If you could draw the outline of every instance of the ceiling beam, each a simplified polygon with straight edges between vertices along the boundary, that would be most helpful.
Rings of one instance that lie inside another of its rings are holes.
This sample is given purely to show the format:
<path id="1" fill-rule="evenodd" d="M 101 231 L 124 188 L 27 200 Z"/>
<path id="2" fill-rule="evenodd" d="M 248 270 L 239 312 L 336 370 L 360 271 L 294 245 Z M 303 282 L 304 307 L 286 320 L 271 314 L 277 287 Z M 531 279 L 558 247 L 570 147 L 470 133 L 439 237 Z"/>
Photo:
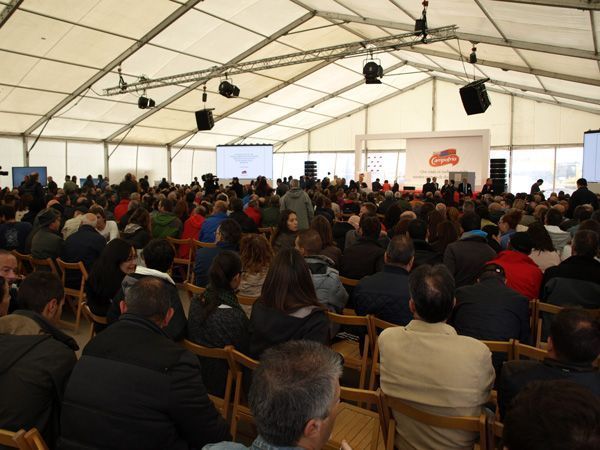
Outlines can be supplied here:
<path id="1" fill-rule="evenodd" d="M 5 6 L 4 10 L 0 14 L 0 29 L 4 25 L 19 7 L 23 2 L 25 0 L 12 0 Z"/>
<path id="2" fill-rule="evenodd" d="M 525 67 L 496 61 L 485 60 L 477 57 L 477 65 L 498 68 L 503 70 L 529 74 L 539 76 L 586 84 L 600 86 L 600 77 L 596 78 L 589 78 L 578 76 Z M 444 58 L 457 61 L 463 60 L 467 64 L 471 65 L 461 56 L 429 49 L 424 46 L 408 49 L 408 51 L 422 54 L 430 56 Z"/>
<path id="3" fill-rule="evenodd" d="M 589 97 L 585 97 L 539 88 L 532 87 L 520 84 L 501 81 L 491 79 L 490 84 L 515 89 L 563 98 L 569 99 L 586 103 L 590 103 L 600 105 L 600 99 L 593 99 Z M 448 74 L 463 78 L 465 77 L 464 72 L 456 71 L 420 63 L 409 62 L 408 65 L 421 69 L 429 70 Z M 476 77 L 476 79 L 484 79 L 481 77 Z"/>
<path id="4" fill-rule="evenodd" d="M 217 76 L 223 72 L 223 70 L 216 68 L 212 75 L 210 75 L 193 83 L 189 86 L 179 91 L 158 105 L 154 108 L 147 111 L 132 121 L 128 124 L 106 138 L 106 140 L 113 140 L 118 136 L 132 128 L 153 114 L 192 91 L 206 83 L 207 79 Z M 272 35 L 256 44 L 226 63 L 226 65 L 233 64 L 242 61 L 251 55 L 290 31 L 314 17 L 314 12 L 309 12 L 279 30 Z"/>
<path id="5" fill-rule="evenodd" d="M 529 42 L 509 39 L 505 40 L 501 38 L 476 34 L 466 33 L 458 31 L 456 34 L 458 38 L 463 40 L 485 44 L 502 46 L 525 50 L 534 51 L 573 57 L 596 60 L 600 60 L 600 54 L 592 51 Z M 341 22 L 352 23 L 358 23 L 405 31 L 414 31 L 414 24 L 404 24 L 393 21 L 365 18 L 352 15 L 317 11 L 316 16 Z"/>
<path id="6" fill-rule="evenodd" d="M 536 102 L 548 104 L 576 110 L 593 114 L 600 115 L 600 109 L 589 108 L 582 106 L 550 100 L 532 96 L 526 94 L 509 91 L 508 94 L 506 91 L 490 86 L 486 86 L 487 91 L 495 92 L 500 94 L 513 96 Z M 439 76 L 437 75 L 434 77 L 441 81 L 447 82 L 459 86 L 463 86 L 464 84 L 454 78 Z"/>
<path id="7" fill-rule="evenodd" d="M 273 125 L 276 125 L 285 120 L 318 105 L 323 102 L 341 95 L 344 93 L 364 84 L 364 80 L 362 79 L 332 93 L 318 99 L 281 117 L 280 117 L 275 120 L 265 124 L 229 142 L 228 145 L 234 144 L 251 136 Z M 404 60 L 384 70 L 384 74 L 391 72 L 407 64 Z"/>
<path id="8" fill-rule="evenodd" d="M 493 0 L 497 2 L 514 3 L 531 5 L 556 7 L 586 10 L 600 10 L 600 0 Z"/>
<path id="9" fill-rule="evenodd" d="M 434 78 L 429 77 L 397 91 L 380 98 L 373 102 L 343 113 L 327 121 L 287 138 L 282 142 L 284 144 L 299 137 L 324 127 L 344 118 L 362 111 L 366 109 L 408 92 L 428 83 Z"/>
<path id="10" fill-rule="evenodd" d="M 246 107 L 265 98 L 279 90 L 284 88 L 334 62 L 333 60 L 331 61 L 324 61 L 293 77 L 254 97 L 216 117 L 215 116 L 214 122 L 216 123 L 224 118 L 228 117 Z M 169 145 L 173 146 L 192 135 L 198 132 L 192 130 L 170 142 Z"/>
<path id="11" fill-rule="evenodd" d="M 102 69 L 75 90 L 67 97 L 60 102 L 38 120 L 23 133 L 28 136 L 40 126 L 52 118 L 57 113 L 87 90 L 103 77 L 117 67 L 126 59 L 137 51 L 196 5 L 202 0 L 188 0 L 185 4 L 181 6 L 162 21 L 126 50 L 110 62 Z"/>

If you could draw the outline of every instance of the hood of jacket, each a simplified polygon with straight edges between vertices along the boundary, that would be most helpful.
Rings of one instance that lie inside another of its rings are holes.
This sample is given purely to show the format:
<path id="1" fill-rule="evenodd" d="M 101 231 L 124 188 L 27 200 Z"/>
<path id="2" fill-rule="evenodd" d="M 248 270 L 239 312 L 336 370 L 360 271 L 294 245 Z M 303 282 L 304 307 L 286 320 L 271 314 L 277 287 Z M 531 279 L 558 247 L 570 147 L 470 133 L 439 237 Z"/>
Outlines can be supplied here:
<path id="1" fill-rule="evenodd" d="M 131 235 L 143 228 L 140 225 L 132 223 L 126 225 L 123 231 L 123 234 L 126 234 Z"/>
<path id="2" fill-rule="evenodd" d="M 186 225 L 190 225 L 194 227 L 199 229 L 202 225 L 205 220 L 205 216 L 204 218 L 201 214 L 192 214 L 194 215 L 190 216 L 186 222 Z"/>
<path id="3" fill-rule="evenodd" d="M 500 263 L 500 264 L 505 263 L 510 265 L 517 264 L 526 264 L 538 268 L 537 264 L 532 260 L 529 256 L 517 251 L 513 250 L 504 250 L 499 253 L 494 261 Z"/>
<path id="4" fill-rule="evenodd" d="M 315 275 L 320 274 L 326 274 L 331 271 L 327 269 L 330 269 L 336 271 L 333 269 L 334 263 L 330 258 L 324 255 L 313 255 L 305 257 L 305 261 L 309 267 L 311 274 Z"/>
<path id="5" fill-rule="evenodd" d="M 167 212 L 160 212 L 154 216 L 153 221 L 156 224 L 160 226 L 167 226 L 177 218 L 173 213 Z"/>
<path id="6" fill-rule="evenodd" d="M 304 191 L 298 187 L 299 188 L 291 188 L 285 195 L 295 199 L 299 199 L 304 193 Z"/>

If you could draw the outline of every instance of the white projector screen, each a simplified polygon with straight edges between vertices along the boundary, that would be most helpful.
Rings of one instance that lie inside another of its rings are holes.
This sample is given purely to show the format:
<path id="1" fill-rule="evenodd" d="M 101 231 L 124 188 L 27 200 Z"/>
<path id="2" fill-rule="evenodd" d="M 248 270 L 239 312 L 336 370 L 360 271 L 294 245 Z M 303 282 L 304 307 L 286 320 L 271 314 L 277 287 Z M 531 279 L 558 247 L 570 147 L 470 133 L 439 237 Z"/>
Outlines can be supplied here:
<path id="1" fill-rule="evenodd" d="M 217 161 L 217 177 L 225 179 L 230 179 L 236 177 L 242 179 L 252 179 L 262 175 L 272 180 L 273 172 L 273 145 L 220 145 L 216 147 Z"/>
<path id="2" fill-rule="evenodd" d="M 589 182 L 600 182 L 600 130 L 597 131 L 589 131 L 584 133 L 584 142 L 583 165 L 582 169 L 584 178 Z"/>

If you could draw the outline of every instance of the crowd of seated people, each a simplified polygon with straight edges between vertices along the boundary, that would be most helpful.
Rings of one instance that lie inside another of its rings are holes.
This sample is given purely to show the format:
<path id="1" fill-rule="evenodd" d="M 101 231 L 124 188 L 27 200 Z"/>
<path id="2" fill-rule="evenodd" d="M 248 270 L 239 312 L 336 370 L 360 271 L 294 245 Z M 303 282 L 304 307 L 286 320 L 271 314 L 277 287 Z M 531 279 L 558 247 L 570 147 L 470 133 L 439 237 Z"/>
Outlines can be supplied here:
<path id="1" fill-rule="evenodd" d="M 24 426 L 37 426 L 54 449 L 62 433 L 61 448 L 97 447 L 87 439 L 114 423 L 103 439 L 108 442 L 128 429 L 127 415 L 141 415 L 134 432 L 144 434 L 146 448 L 176 448 L 182 441 L 195 448 L 230 438 L 206 394 L 222 395 L 227 364 L 193 358 L 172 342 L 185 338 L 207 347 L 231 346 L 259 361 L 284 342 L 302 340 L 328 346 L 337 339 L 327 313 L 353 308 L 358 315 L 371 315 L 396 325 L 380 334 L 382 391 L 429 411 L 445 415 L 477 415 L 486 404 L 493 386 L 499 390 L 500 414 L 510 417 L 510 405 L 529 381 L 565 378 L 600 396 L 598 371 L 593 363 L 598 356 L 598 321 L 583 310 L 567 309 L 545 325 L 544 337 L 548 337 L 548 358 L 539 367 L 521 367 L 490 351 L 480 340 L 533 342 L 528 300 L 538 299 L 564 307 L 600 309 L 600 214 L 582 179 L 574 195 L 454 193 L 451 200 L 435 186 L 426 193 L 402 192 L 386 183 L 376 191 L 342 180 L 279 179 L 275 190 L 262 178 L 244 186 L 235 180 L 231 186 L 180 186 L 164 181 L 156 188 L 128 173 L 120 184 L 78 187 L 71 181 L 47 194 L 33 207 L 27 190 L 0 191 L 0 276 L 5 277 L 0 316 L 0 348 L 12 349 L 14 336 L 45 335 L 74 352 L 75 345 L 44 322 L 59 318 L 64 295 L 58 290 L 27 290 L 28 283 L 61 283 L 54 273 L 33 272 L 21 283 L 13 250 L 40 259 L 81 261 L 90 274 L 85 284 L 86 300 L 93 314 L 107 317 L 108 325 L 95 325 L 97 336 L 85 347 L 81 359 L 62 376 L 58 396 L 43 419 L 32 406 L 30 418 L 13 413 Z M 473 433 L 440 430 L 398 417 L 396 442 L 399 448 L 464 448 L 474 443 Z M 187 280 L 206 290 L 191 301 L 187 316 L 177 283 Z M 192 252 L 194 256 L 190 279 L 173 268 L 174 260 Z M 0 396 L 9 390 L 14 374 L 0 371 Z M 16 351 L 14 362 L 5 353 L 3 366 L 12 370 L 27 356 Z M 193 239 L 207 245 L 174 246 L 167 238 Z M 31 209 L 17 219 L 14 207 L 24 198 Z M 144 387 L 124 395 L 137 377 L 144 377 Z M 569 347 L 575 340 L 587 343 L 585 355 Z M 253 306 L 240 305 L 237 295 L 256 298 Z M 19 317 L 29 315 L 42 325 L 36 329 Z M 103 412 L 81 424 L 90 408 Z M 353 289 L 343 285 L 343 276 L 357 281 Z M 15 421 L 1 420 L 0 427 L 15 428 Z M 100 377 L 103 381 L 90 391 L 85 387 Z M 171 398 L 161 393 L 178 388 Z M 201 422 L 202 433 L 190 432 Z M 152 358 L 154 344 L 160 357 Z M 35 296 L 36 306 L 25 298 Z M 151 422 L 162 424 L 151 431 Z M 143 398 L 155 391 L 156 398 Z"/>

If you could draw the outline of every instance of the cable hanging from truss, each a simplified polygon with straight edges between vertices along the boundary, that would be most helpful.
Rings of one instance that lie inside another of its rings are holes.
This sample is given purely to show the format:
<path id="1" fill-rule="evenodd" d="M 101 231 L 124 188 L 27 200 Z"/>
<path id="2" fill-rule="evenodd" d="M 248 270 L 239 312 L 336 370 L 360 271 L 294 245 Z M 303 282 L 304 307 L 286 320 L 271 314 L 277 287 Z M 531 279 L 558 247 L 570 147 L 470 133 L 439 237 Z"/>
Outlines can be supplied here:
<path id="1" fill-rule="evenodd" d="M 220 76 L 224 71 L 231 75 L 259 71 L 298 64 L 322 61 L 331 61 L 347 57 L 376 54 L 424 44 L 420 37 L 421 33 L 409 32 L 390 36 L 310 50 L 252 61 L 216 66 L 206 69 L 153 79 L 145 78 L 133 83 L 124 83 L 120 81 L 119 85 L 104 89 L 103 96 L 110 96 L 167 86 L 190 83 L 209 80 Z M 426 43 L 438 42 L 457 38 L 456 32 L 459 27 L 455 25 L 427 29 L 427 38 Z"/>

